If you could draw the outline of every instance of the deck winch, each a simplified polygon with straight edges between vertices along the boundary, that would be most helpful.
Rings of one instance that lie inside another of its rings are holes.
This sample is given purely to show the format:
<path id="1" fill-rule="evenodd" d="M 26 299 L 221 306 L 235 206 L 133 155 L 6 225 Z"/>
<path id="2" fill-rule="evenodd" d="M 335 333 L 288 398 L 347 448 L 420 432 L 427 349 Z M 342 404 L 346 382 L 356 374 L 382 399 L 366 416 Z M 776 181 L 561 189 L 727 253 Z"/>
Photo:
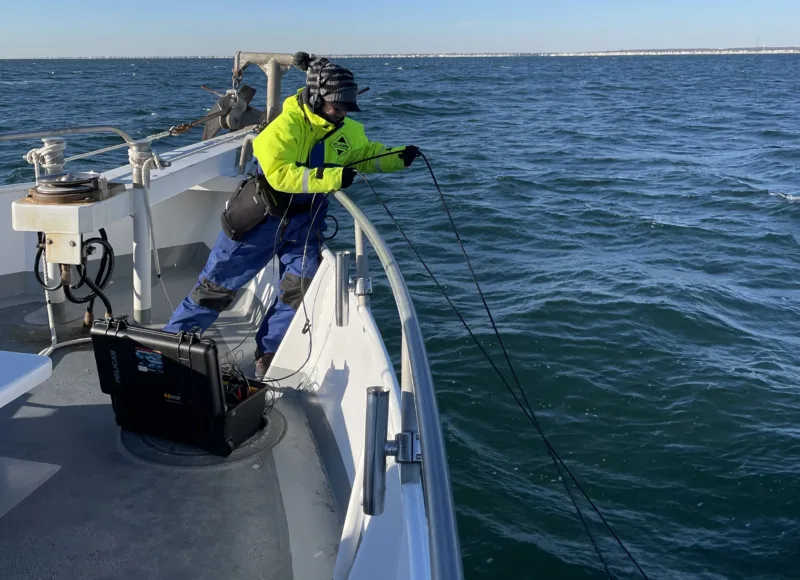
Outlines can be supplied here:
<path id="1" fill-rule="evenodd" d="M 37 203 L 54 204 L 95 202 L 109 197 L 109 186 L 106 179 L 96 172 L 62 172 L 50 175 L 40 176 L 37 182 L 37 186 L 29 189 L 28 197 Z"/>

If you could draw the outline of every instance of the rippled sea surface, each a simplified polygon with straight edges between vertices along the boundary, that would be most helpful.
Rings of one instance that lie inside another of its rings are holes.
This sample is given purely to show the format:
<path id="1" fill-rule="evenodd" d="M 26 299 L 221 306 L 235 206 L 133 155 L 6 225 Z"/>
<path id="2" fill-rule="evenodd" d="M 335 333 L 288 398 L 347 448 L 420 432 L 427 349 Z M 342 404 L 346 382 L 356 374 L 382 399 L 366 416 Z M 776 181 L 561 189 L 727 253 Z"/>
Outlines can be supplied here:
<path id="1" fill-rule="evenodd" d="M 800 56 L 751 56 L 605 58 L 355 59 L 345 62 L 368 87 L 359 116 L 371 138 L 389 144 L 415 143 L 430 157 L 520 378 L 551 442 L 650 578 L 800 579 L 800 236 Z M 602 578 L 605 574 L 541 441 L 363 184 L 349 191 L 377 223 L 404 268 L 427 339 L 447 443 L 467 579 Z M 116 60 L 112 61 L 0 61 L 0 132 L 74 124 L 111 123 L 143 136 L 204 114 L 215 99 L 198 86 L 229 87 L 231 60 Z M 424 165 L 417 161 L 409 171 L 372 180 L 501 368 L 501 355 Z M 615 577 L 636 578 L 635 569 L 584 500 L 580 502 L 590 529 Z M 31 180 L 32 173 L 21 157 L 33 143 L 0 144 L 0 184 Z M 379 322 L 389 328 L 397 321 L 385 284 L 378 284 L 373 304 Z M 70 139 L 68 154 L 115 143 L 112 137 Z M 115 153 L 90 164 L 103 170 L 126 162 L 126 153 Z M 161 151 L 200 138 L 197 132 L 158 145 Z M 262 74 L 256 70 L 246 76 L 259 89 L 256 102 L 266 94 Z M 284 78 L 285 95 L 304 81 L 295 70 Z M 397 333 L 386 331 L 387 344 L 397 347 Z M 343 232 L 335 244 L 351 243 Z"/>

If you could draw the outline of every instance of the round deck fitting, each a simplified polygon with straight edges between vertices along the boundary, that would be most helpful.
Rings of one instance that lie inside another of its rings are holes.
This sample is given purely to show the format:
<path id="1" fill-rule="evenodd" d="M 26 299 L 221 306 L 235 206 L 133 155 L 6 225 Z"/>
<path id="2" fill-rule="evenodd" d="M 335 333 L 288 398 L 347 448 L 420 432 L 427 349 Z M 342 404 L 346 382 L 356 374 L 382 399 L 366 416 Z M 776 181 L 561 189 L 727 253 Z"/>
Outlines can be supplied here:
<path id="1" fill-rule="evenodd" d="M 103 193 L 99 182 L 101 175 L 95 172 L 66 172 L 57 174 L 41 176 L 37 182 L 37 186 L 30 191 L 30 197 L 37 202 L 44 203 L 57 204 L 96 201 Z"/>
<path id="2" fill-rule="evenodd" d="M 141 434 L 124 429 L 120 429 L 120 440 L 125 449 L 134 456 L 149 462 L 175 466 L 190 467 L 219 466 L 239 462 L 271 448 L 280 440 L 285 430 L 285 420 L 281 413 L 273 408 L 268 415 L 267 425 L 238 447 L 227 457 L 215 455 L 204 449 L 195 446 Z"/>

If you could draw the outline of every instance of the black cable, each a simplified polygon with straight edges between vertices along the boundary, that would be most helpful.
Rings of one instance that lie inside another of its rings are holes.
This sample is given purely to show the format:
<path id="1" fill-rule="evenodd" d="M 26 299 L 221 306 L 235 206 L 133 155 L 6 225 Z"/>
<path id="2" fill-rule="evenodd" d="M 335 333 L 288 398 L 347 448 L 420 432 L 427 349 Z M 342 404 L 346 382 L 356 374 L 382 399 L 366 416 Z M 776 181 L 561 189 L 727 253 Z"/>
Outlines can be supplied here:
<path id="1" fill-rule="evenodd" d="M 85 265 L 82 278 L 92 291 L 87 295 L 83 297 L 76 297 L 71 291 L 79 285 L 72 287 L 64 285 L 65 296 L 72 302 L 78 304 L 92 303 L 98 296 L 107 305 L 107 296 L 104 300 L 101 296 L 102 290 L 107 284 L 113 273 L 115 265 L 115 259 L 113 249 L 109 242 L 102 238 L 90 238 L 83 243 L 84 248 L 96 244 L 102 246 L 104 254 L 108 259 L 106 268 L 101 268 L 96 275 L 95 281 L 92 281 L 86 270 Z"/>
<path id="2" fill-rule="evenodd" d="M 300 275 L 301 304 L 303 311 L 305 322 L 302 332 L 308 334 L 309 346 L 307 356 L 305 360 L 298 369 L 288 375 L 278 378 L 262 378 L 262 382 L 280 382 L 296 375 L 309 363 L 313 350 L 313 343 L 311 329 L 311 322 L 309 318 L 305 302 L 305 292 L 304 283 L 305 277 L 303 276 L 308 244 L 311 233 L 314 229 L 314 223 L 324 203 L 320 203 L 317 207 L 316 211 L 312 215 L 311 211 L 318 194 L 314 193 L 312 197 L 312 201 L 309 207 L 309 213 L 310 221 L 305 241 L 303 247 L 303 254 L 301 262 Z"/>
<path id="3" fill-rule="evenodd" d="M 88 249 L 95 244 L 102 246 L 102 255 L 99 268 L 93 281 L 88 274 L 88 260 L 79 270 L 81 278 L 78 284 L 72 286 L 64 285 L 65 297 L 70 301 L 77 304 L 83 304 L 88 303 L 86 310 L 87 315 L 84 319 L 84 326 L 90 325 L 93 318 L 94 301 L 99 297 L 105 307 L 105 315 L 110 318 L 114 315 L 111 303 L 104 291 L 113 273 L 115 265 L 115 258 L 113 249 L 109 242 L 105 230 L 100 228 L 100 238 L 90 238 L 82 243 L 82 251 L 88 253 Z M 84 283 L 89 287 L 90 293 L 83 297 L 78 297 L 73 294 L 73 290 L 81 287 Z"/>
<path id="4" fill-rule="evenodd" d="M 93 291 L 101 300 L 105 306 L 106 310 L 106 314 L 110 319 L 113 315 L 112 307 L 110 301 L 101 288 L 94 283 L 88 276 L 86 279 L 86 283 Z"/>
<path id="5" fill-rule="evenodd" d="M 366 182 L 393 222 L 422 265 L 466 329 L 470 336 L 487 359 L 525 415 L 532 423 L 544 440 L 549 445 L 534 415 L 526 409 L 489 354 L 477 338 L 460 312 L 454 304 L 402 228 L 387 205 L 377 193 L 372 185 L 362 173 L 361 176 Z M 576 510 L 579 518 L 609 578 L 612 577 L 594 538 L 588 529 L 588 525 L 567 482 L 562 476 L 559 466 L 551 451 L 551 457 L 554 461 L 554 465 Z"/>
<path id="6" fill-rule="evenodd" d="M 110 302 L 103 292 L 113 273 L 115 261 L 113 249 L 108 241 L 105 229 L 100 229 L 101 238 L 92 238 L 81 243 L 84 250 L 89 246 L 96 244 L 103 246 L 103 253 L 95 280 L 91 280 L 88 275 L 88 268 L 85 264 L 78 266 L 79 282 L 72 286 L 65 284 L 60 280 L 57 285 L 47 286 L 44 282 L 39 271 L 45 248 L 40 247 L 36 254 L 34 262 L 34 273 L 38 283 L 45 289 L 49 291 L 55 291 L 63 286 L 65 297 L 70 301 L 77 304 L 84 304 L 88 303 L 87 312 L 92 313 L 95 298 L 100 297 L 106 307 L 107 313 L 111 315 Z M 82 287 L 84 283 L 88 285 L 91 291 L 87 296 L 81 297 L 75 296 L 72 291 Z"/>
<path id="7" fill-rule="evenodd" d="M 285 210 L 283 215 L 276 230 L 273 242 L 272 256 L 271 260 L 273 263 L 273 280 L 275 277 L 275 269 L 274 260 L 277 255 L 279 238 L 282 240 L 282 236 L 284 229 L 284 223 L 287 217 L 289 210 L 290 203 Z M 245 337 L 232 349 L 227 352 L 231 353 L 237 351 L 251 335 L 254 329 L 255 328 L 251 325 Z"/>
<path id="8" fill-rule="evenodd" d="M 458 232 L 453 219 L 429 162 L 425 156 L 420 152 L 427 165 L 463 252 L 482 300 L 500 344 L 518 387 L 527 406 L 527 409 L 478 339 L 412 243 L 389 208 L 362 173 L 362 177 L 368 185 L 422 265 L 466 329 L 472 339 L 479 348 L 525 415 L 533 425 L 543 440 L 560 477 L 588 536 L 608 577 L 612 578 L 610 571 L 590 531 L 583 515 L 566 480 L 562 475 L 561 468 L 567 473 L 642 575 L 647 579 L 648 577 L 621 541 L 602 514 L 549 442 L 537 419 L 524 390 L 514 370 L 493 318 Z"/>
<path id="9" fill-rule="evenodd" d="M 386 157 L 392 155 L 400 155 L 403 151 L 394 150 L 396 151 L 384 152 L 384 153 L 358 160 L 350 163 L 342 167 L 347 168 L 352 167 L 359 164 L 364 162 L 381 158 Z"/>
<path id="10" fill-rule="evenodd" d="M 113 261 L 113 251 L 110 255 L 107 251 L 103 251 L 98 271 L 95 280 L 96 285 L 101 288 L 105 288 L 113 272 L 113 265 L 106 270 L 109 255 Z M 86 311 L 91 315 L 93 315 L 94 302 L 95 296 L 93 296 L 88 305 Z M 108 243 L 108 237 L 104 228 L 100 228 L 99 231 L 101 238 Z M 88 271 L 88 264 L 84 269 Z"/>
<path id="11" fill-rule="evenodd" d="M 310 328 L 311 326 L 304 300 L 301 302 L 304 311 L 305 321 L 303 332 L 308 334 L 309 342 L 308 354 L 305 360 L 299 368 L 290 374 L 283 377 L 275 378 L 263 378 L 256 382 L 266 383 L 279 382 L 290 378 L 298 374 L 310 360 L 313 349 L 313 343 Z M 303 255 L 301 263 L 301 294 L 304 298 L 305 292 L 303 286 L 303 279 L 302 272 L 304 268 L 308 243 L 314 222 L 323 204 L 319 205 L 311 217 L 311 213 L 317 193 L 312 196 L 312 201 L 309 207 L 309 214 L 311 218 L 303 249 Z M 279 236 L 282 238 L 282 234 L 291 204 L 290 202 L 285 210 L 275 234 L 273 246 L 273 260 L 277 257 Z M 253 330 L 252 325 L 246 335 L 237 346 L 229 350 L 228 354 L 233 353 L 239 349 L 250 336 Z M 273 267 L 273 279 L 275 278 L 274 273 L 274 264 Z M 274 393 L 273 398 L 272 405 L 274 405 Z"/>
<path id="12" fill-rule="evenodd" d="M 70 286 L 72 290 L 78 290 L 85 284 L 85 278 L 88 274 L 88 270 L 85 265 L 77 265 L 76 268 L 80 277 L 78 284 Z M 94 282 L 104 288 L 105 283 L 101 281 L 100 273 L 104 272 L 106 265 L 108 256 L 106 252 L 103 252 L 100 263 L 98 274 Z M 104 228 L 100 228 L 99 232 L 103 240 L 109 241 Z M 82 248 L 87 243 L 81 240 Z M 89 249 L 86 254 L 90 254 L 93 250 Z"/>
<path id="13" fill-rule="evenodd" d="M 457 239 L 485 309 L 506 361 L 519 390 L 533 417 L 535 418 L 534 412 L 515 370 L 482 290 L 451 213 L 448 207 L 443 193 L 439 185 L 429 161 L 421 150 L 418 154 L 425 162 Z M 545 439 L 548 447 L 552 452 L 597 514 L 616 541 L 639 571 L 644 578 L 648 578 L 644 571 L 607 521 L 599 509 L 558 455 L 547 440 Z"/>
<path id="14" fill-rule="evenodd" d="M 329 236 L 324 236 L 319 233 L 319 238 L 326 242 L 334 239 L 339 231 L 339 224 L 338 220 L 335 216 L 331 215 L 327 215 L 326 218 L 327 220 L 328 218 L 332 219 L 335 225 L 335 229 L 333 233 Z"/>
<path id="15" fill-rule="evenodd" d="M 76 269 L 79 276 L 79 280 L 77 284 L 71 286 L 71 290 L 77 290 L 81 288 L 85 283 L 85 279 L 88 273 L 88 270 L 85 265 L 76 265 Z M 83 246 L 83 240 L 81 236 L 81 243 Z"/>

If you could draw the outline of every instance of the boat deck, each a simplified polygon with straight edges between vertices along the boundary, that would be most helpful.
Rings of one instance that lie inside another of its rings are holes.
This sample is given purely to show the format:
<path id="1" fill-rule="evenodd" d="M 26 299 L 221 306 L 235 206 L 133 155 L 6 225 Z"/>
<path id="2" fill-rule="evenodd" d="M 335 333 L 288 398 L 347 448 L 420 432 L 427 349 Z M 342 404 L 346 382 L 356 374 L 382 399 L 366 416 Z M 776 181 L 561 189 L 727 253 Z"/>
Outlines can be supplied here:
<path id="1" fill-rule="evenodd" d="M 280 393 L 266 429 L 226 458 L 213 457 L 190 447 L 122 432 L 116 424 L 108 396 L 100 391 L 91 345 L 61 349 L 53 353 L 53 377 L 0 410 L 0 578 L 6 580 L 40 578 L 123 579 L 169 578 L 284 579 L 331 578 L 344 515 L 337 512 L 325 472 L 301 406 L 291 389 Z M 36 353 L 49 344 L 49 333 L 43 311 L 43 292 L 0 301 L 0 350 Z M 165 269 L 164 276 L 172 302 L 178 303 L 192 287 L 205 259 L 202 250 L 187 266 Z M 108 293 L 117 314 L 132 312 L 130 257 L 119 259 Z M 236 346 L 249 331 L 246 320 L 227 312 L 210 334 L 221 345 Z M 73 322 L 58 325 L 59 341 L 85 336 L 80 328 L 83 307 L 69 304 Z M 170 314 L 159 288 L 153 288 L 153 326 L 161 326 Z M 252 364 L 254 341 L 251 335 L 242 346 L 244 363 Z M 102 304 L 98 300 L 94 311 L 102 316 Z"/>

